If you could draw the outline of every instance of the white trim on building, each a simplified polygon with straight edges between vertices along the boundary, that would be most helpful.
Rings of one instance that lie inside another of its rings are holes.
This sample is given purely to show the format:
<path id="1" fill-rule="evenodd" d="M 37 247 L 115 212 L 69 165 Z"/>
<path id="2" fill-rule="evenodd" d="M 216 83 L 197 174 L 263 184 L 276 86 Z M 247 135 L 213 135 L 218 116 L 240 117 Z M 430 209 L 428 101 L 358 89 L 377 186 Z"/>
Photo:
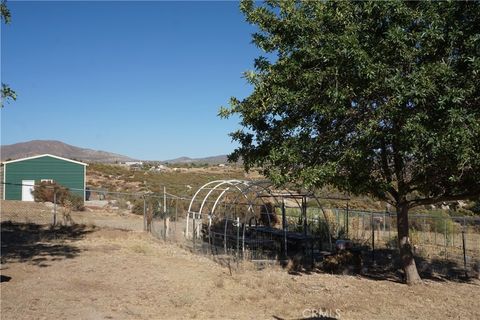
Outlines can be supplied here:
<path id="1" fill-rule="evenodd" d="M 66 158 L 61 157 L 50 154 L 41 154 L 43 155 L 38 155 L 24 158 L 13 160 L 2 162 L 4 165 L 7 164 L 17 162 L 34 159 L 47 156 L 61 160 L 62 160 L 78 164 L 86 166 L 88 166 L 88 164 L 81 162 L 73 160 Z"/>

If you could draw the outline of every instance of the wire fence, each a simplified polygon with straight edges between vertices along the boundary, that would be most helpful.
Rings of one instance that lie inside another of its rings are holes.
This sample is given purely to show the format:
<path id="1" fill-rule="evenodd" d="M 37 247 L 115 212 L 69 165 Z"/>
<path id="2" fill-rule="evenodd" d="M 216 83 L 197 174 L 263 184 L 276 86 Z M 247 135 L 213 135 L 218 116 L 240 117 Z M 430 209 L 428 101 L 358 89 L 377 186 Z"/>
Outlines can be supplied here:
<path id="1" fill-rule="evenodd" d="M 224 205 L 224 215 L 199 214 L 188 210 L 192 203 L 192 197 L 180 197 L 168 193 L 166 189 L 161 194 L 112 192 L 99 188 L 76 190 L 85 194 L 85 200 L 76 208 L 71 203 L 59 201 L 58 194 L 54 193 L 52 201 L 30 202 L 3 199 L 0 203 L 1 222 L 10 221 L 46 225 L 91 224 L 96 226 L 148 232 L 157 238 L 174 243 L 193 252 L 218 258 L 227 257 L 237 260 L 250 260 L 257 263 L 284 261 L 300 258 L 308 263 L 315 264 L 326 254 L 335 250 L 336 241 L 350 240 L 362 250 L 367 264 L 393 264 L 397 258 L 397 221 L 396 214 L 389 212 L 358 211 L 347 208 L 327 208 L 290 205 L 284 202 L 272 208 L 267 223 L 262 213 L 250 218 L 242 215 L 241 204 Z M 476 217 L 423 214 L 410 214 L 410 236 L 418 266 L 421 271 L 427 270 L 445 275 L 457 272 L 478 273 L 480 265 L 480 217 Z M 251 208 L 252 212 L 262 212 L 259 206 Z M 194 200 L 200 205 L 203 200 Z"/>
<path id="2" fill-rule="evenodd" d="M 143 212 L 143 194 L 113 192 L 102 189 L 77 189 L 71 188 L 66 191 L 55 186 L 42 186 L 45 191 L 40 195 L 36 194 L 34 201 L 8 200 L 0 200 L 0 217 L 2 222 L 8 221 L 20 223 L 30 223 L 45 226 L 53 226 L 79 224 L 89 224 L 98 226 L 140 231 L 144 231 Z M 78 194 L 85 194 L 85 201 Z M 72 197 L 66 195 L 77 194 L 77 196 Z M 18 188 L 22 184 L 15 184 Z M 26 186 L 38 188 L 38 186 Z"/>
<path id="3" fill-rule="evenodd" d="M 480 217 L 439 215 L 431 214 L 409 214 L 410 238 L 419 269 L 425 269 L 442 274 L 449 274 L 465 272 L 479 272 L 480 262 Z M 390 254 L 398 251 L 397 217 L 395 213 L 387 212 L 375 212 L 338 209 L 327 210 L 331 220 L 332 229 L 335 238 L 351 239 L 354 243 L 365 246 L 370 250 L 369 259 L 372 263 L 380 262 L 385 257 L 381 256 L 386 252 Z"/>

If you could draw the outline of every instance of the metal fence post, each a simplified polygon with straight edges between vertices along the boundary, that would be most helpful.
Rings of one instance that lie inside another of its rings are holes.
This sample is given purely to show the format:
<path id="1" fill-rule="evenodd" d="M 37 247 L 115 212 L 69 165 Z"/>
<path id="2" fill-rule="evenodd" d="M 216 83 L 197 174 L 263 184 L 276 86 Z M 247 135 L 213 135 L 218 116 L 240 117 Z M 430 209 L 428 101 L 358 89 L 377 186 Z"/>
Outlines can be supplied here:
<path id="1" fill-rule="evenodd" d="M 175 199 L 175 216 L 174 233 L 174 239 L 176 242 L 177 234 L 177 228 L 178 212 L 178 199 Z"/>
<path id="2" fill-rule="evenodd" d="M 357 211 L 356 213 L 357 221 L 357 228 L 356 228 L 357 230 L 356 239 L 360 239 L 360 212 Z"/>
<path id="3" fill-rule="evenodd" d="M 382 239 L 384 246 L 385 244 L 385 239 L 386 223 L 386 214 L 384 211 L 383 216 L 383 232 L 381 234 L 381 241 Z"/>
<path id="4" fill-rule="evenodd" d="M 227 232 L 228 218 L 225 218 L 224 231 L 223 239 L 224 245 L 224 251 L 226 255 L 227 253 Z"/>
<path id="5" fill-rule="evenodd" d="M 210 212 L 208 215 L 208 236 L 209 246 L 207 250 L 207 253 L 209 249 L 210 250 L 210 254 L 213 254 L 212 245 L 211 227 L 212 223 L 212 217 Z"/>
<path id="6" fill-rule="evenodd" d="M 467 226 L 466 225 L 466 220 L 464 216 L 463 218 L 462 237 L 463 256 L 464 268 L 465 273 L 465 277 L 468 277 L 467 270 L 467 265 L 466 248 L 466 244 L 465 231 Z"/>
<path id="7" fill-rule="evenodd" d="M 307 217 L 307 209 L 306 196 L 303 196 L 302 199 L 301 213 L 303 217 L 303 233 L 306 238 L 307 235 L 308 224 Z"/>
<path id="8" fill-rule="evenodd" d="M 349 234 L 349 204 L 347 201 L 346 208 L 346 234 L 348 239 L 350 239 Z"/>
<path id="9" fill-rule="evenodd" d="M 452 231 L 451 241 L 452 247 L 455 247 L 455 228 L 453 228 Z"/>
<path id="10" fill-rule="evenodd" d="M 192 225 L 193 229 L 193 252 L 195 252 L 196 248 L 196 222 L 195 224 L 196 213 L 193 213 Z"/>
<path id="11" fill-rule="evenodd" d="M 445 252 L 445 259 L 447 259 L 447 245 L 448 247 L 447 238 L 447 221 L 445 217 L 444 219 L 444 238 L 445 242 L 444 240 Z"/>
<path id="12" fill-rule="evenodd" d="M 284 259 L 287 259 L 288 255 L 287 246 L 287 226 L 286 213 L 285 202 L 283 198 L 282 200 L 281 209 L 282 215 L 282 219 L 283 239 L 283 247 Z"/>
<path id="13" fill-rule="evenodd" d="M 372 239 L 372 260 L 374 267 L 375 265 L 375 236 L 374 219 L 374 215 L 375 214 L 371 213 L 371 221 Z"/>
<path id="14" fill-rule="evenodd" d="M 165 242 L 167 238 L 168 228 L 169 221 L 167 221 L 167 215 L 166 198 L 166 188 L 164 185 L 163 192 L 163 212 L 164 210 L 163 219 L 164 228 L 163 232 L 164 240 Z"/>
<path id="15" fill-rule="evenodd" d="M 425 244 L 428 243 L 430 244 L 431 242 L 431 230 L 430 226 L 427 226 L 426 218 L 424 216 L 423 221 L 423 227 L 425 235 L 424 236 L 424 242 Z M 426 232 L 427 228 L 428 229 L 428 233 L 427 235 Z M 428 235 L 428 239 L 427 241 L 427 236 Z"/>
<path id="16" fill-rule="evenodd" d="M 236 247 L 236 254 L 238 260 L 239 254 L 239 242 L 240 238 L 239 240 L 240 228 L 240 219 L 238 216 L 236 219 L 237 228 L 237 232 Z"/>
<path id="17" fill-rule="evenodd" d="M 362 234 L 361 232 L 362 237 L 365 236 L 365 212 L 362 212 Z"/>
<path id="18" fill-rule="evenodd" d="M 146 199 L 144 195 L 143 197 L 143 209 L 144 225 L 144 231 L 148 231 L 148 225 L 147 216 L 146 203 Z"/>
<path id="19" fill-rule="evenodd" d="M 57 206 L 56 195 L 56 191 L 54 191 L 53 200 L 53 226 L 57 225 L 56 224 L 57 218 Z"/>
<path id="20" fill-rule="evenodd" d="M 389 244 L 391 241 L 391 231 L 392 225 L 391 227 L 392 221 L 392 220 L 388 207 L 386 207 L 386 213 L 388 213 L 389 223 L 388 234 L 389 240 Z"/>

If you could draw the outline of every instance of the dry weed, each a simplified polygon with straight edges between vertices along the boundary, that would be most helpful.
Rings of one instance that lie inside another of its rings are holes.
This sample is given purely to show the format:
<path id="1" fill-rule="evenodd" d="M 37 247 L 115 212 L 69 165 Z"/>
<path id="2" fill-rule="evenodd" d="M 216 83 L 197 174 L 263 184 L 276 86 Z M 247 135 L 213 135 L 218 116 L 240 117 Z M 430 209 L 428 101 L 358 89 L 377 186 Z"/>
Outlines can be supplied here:
<path id="1" fill-rule="evenodd" d="M 148 255 L 153 253 L 153 250 L 149 244 L 145 242 L 138 242 L 130 245 L 129 248 L 132 251 L 139 254 Z"/>
<path id="2" fill-rule="evenodd" d="M 186 293 L 183 294 L 169 299 L 171 304 L 173 304 L 173 306 L 177 308 L 181 308 L 190 307 L 195 301 L 195 297 Z"/>

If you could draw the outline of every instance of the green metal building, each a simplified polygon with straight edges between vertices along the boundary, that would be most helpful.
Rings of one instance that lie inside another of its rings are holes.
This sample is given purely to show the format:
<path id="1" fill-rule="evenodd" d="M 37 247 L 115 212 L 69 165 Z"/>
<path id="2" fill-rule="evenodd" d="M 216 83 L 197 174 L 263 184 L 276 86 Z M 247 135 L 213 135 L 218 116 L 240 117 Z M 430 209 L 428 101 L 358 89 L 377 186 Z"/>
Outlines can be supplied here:
<path id="1" fill-rule="evenodd" d="M 34 201 L 32 193 L 35 184 L 39 184 L 43 181 L 47 181 L 54 182 L 70 189 L 72 193 L 79 194 L 85 201 L 86 168 L 87 164 L 53 155 L 47 154 L 41 155 L 3 162 L 3 179 L 4 183 L 3 190 L 3 200 L 10 200 Z"/>

